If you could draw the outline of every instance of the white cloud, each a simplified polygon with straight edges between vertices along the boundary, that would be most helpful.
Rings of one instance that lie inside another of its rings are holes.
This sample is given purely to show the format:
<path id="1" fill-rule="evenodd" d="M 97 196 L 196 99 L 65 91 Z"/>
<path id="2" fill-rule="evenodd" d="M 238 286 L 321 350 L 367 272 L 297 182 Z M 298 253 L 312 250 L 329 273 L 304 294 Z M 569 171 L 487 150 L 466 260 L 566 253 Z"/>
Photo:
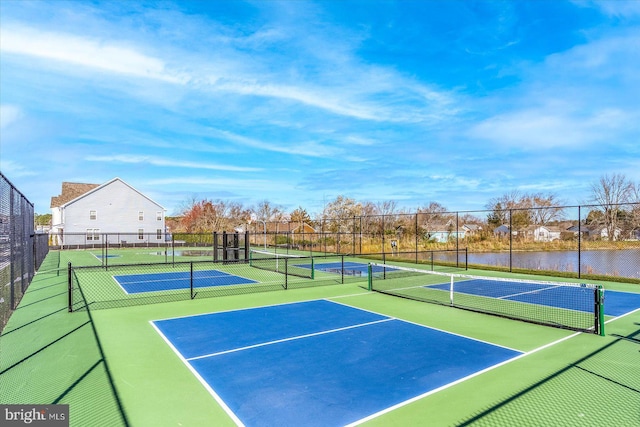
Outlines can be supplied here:
<path id="1" fill-rule="evenodd" d="M 272 177 L 268 179 L 219 178 L 197 177 L 180 177 L 174 178 L 153 179 L 146 182 L 147 185 L 166 187 L 176 187 L 187 186 L 190 188 L 194 187 L 215 188 L 221 189 L 222 188 L 232 189 L 235 191 L 250 191 L 251 193 L 262 192 L 275 192 L 288 191 L 293 189 L 293 184 L 290 182 L 282 181 L 278 182 L 273 180 Z"/>
<path id="2" fill-rule="evenodd" d="M 608 139 L 613 131 L 631 126 L 634 120 L 632 116 L 620 110 L 612 109 L 607 109 L 591 112 L 587 115 L 573 113 L 551 108 L 523 110 L 512 113 L 507 113 L 491 117 L 471 128 L 469 134 L 472 138 L 487 140 L 501 147 L 507 146 L 532 151 L 561 147 L 576 147 L 585 146 L 600 141 L 610 143 Z"/>
<path id="3" fill-rule="evenodd" d="M 2 52 L 30 56 L 58 61 L 114 73 L 163 81 L 171 83 L 186 83 L 189 77 L 168 69 L 165 62 L 160 59 L 146 55 L 132 48 L 98 39 L 57 32 L 49 32 L 21 26 L 3 26 L 0 30 L 0 37 L 2 41 L 0 48 Z"/>
<path id="4" fill-rule="evenodd" d="M 267 151 L 312 157 L 329 157 L 337 155 L 337 150 L 327 146 L 311 141 L 300 141 L 293 143 L 280 143 L 276 142 L 270 143 L 256 139 L 236 134 L 229 131 L 214 129 L 210 129 L 213 136 L 225 139 L 234 143 L 249 147 Z"/>
<path id="5" fill-rule="evenodd" d="M 453 94 L 437 90 L 403 75 L 394 70 L 362 63 L 354 56 L 350 56 L 348 50 L 332 63 L 326 63 L 326 58 L 318 52 L 303 51 L 299 53 L 304 67 L 322 70 L 313 76 L 313 81 L 307 80 L 306 73 L 294 64 L 283 64 L 280 57 L 270 57 L 268 47 L 254 51 L 221 46 L 221 51 L 204 54 L 199 50 L 169 44 L 161 48 L 167 52 L 167 58 L 150 55 L 144 52 L 151 49 L 148 41 L 125 40 L 115 41 L 99 36 L 81 36 L 73 33 L 43 30 L 20 24 L 0 27 L 1 49 L 3 53 L 30 56 L 68 66 L 66 72 L 78 73 L 83 67 L 108 73 L 176 84 L 205 95 L 214 92 L 224 92 L 242 96 L 255 96 L 297 103 L 339 116 L 377 122 L 435 122 L 455 113 Z M 247 36 L 247 40 L 256 37 L 268 41 L 272 37 L 282 37 L 282 30 L 267 30 Z M 328 52 L 335 49 L 335 41 L 324 39 L 321 45 Z M 162 99 L 173 98 L 170 94 L 162 93 Z M 124 31 L 130 38 L 135 33 Z M 156 93 L 157 89 L 149 89 L 150 94 Z M 318 57 L 325 60 L 318 64 Z"/>
<path id="6" fill-rule="evenodd" d="M 106 162 L 136 164 L 148 164 L 156 166 L 181 168 L 196 169 L 202 169 L 237 172 L 258 172 L 262 170 L 261 168 L 242 167 L 238 166 L 214 164 L 215 163 L 202 163 L 159 158 L 158 157 L 139 155 L 117 155 L 113 156 L 89 156 L 85 157 L 85 161 L 100 162 Z"/>
<path id="7" fill-rule="evenodd" d="M 34 170 L 26 168 L 25 166 L 14 161 L 10 160 L 3 159 L 4 156 L 0 156 L 0 168 L 5 175 L 12 177 L 39 176 L 39 171 Z"/>
<path id="8" fill-rule="evenodd" d="M 12 105 L 2 104 L 0 107 L 0 129 L 3 129 L 16 122 L 21 119 L 24 115 L 22 111 L 19 107 Z"/>
<path id="9" fill-rule="evenodd" d="M 605 14 L 609 16 L 620 17 L 627 17 L 640 16 L 640 2 L 636 0 L 589 0 L 585 1 L 577 1 L 577 5 L 587 5 L 595 7 L 601 10 Z"/>

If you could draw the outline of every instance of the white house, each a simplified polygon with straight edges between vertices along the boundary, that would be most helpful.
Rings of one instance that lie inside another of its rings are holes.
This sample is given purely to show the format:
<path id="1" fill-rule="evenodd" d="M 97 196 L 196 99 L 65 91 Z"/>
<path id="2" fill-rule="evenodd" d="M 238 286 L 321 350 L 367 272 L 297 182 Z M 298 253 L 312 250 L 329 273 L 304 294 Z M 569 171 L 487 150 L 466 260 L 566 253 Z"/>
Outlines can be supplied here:
<path id="1" fill-rule="evenodd" d="M 119 178 L 115 178 L 101 185 L 63 182 L 61 195 L 51 198 L 52 224 L 52 244 L 68 246 L 94 244 L 100 244 L 107 233 L 110 244 L 160 243 L 164 241 L 165 227 L 165 209 L 160 205 Z"/>
<path id="2" fill-rule="evenodd" d="M 537 226 L 531 226 L 526 229 L 527 235 L 533 236 L 534 241 L 541 242 L 547 242 L 561 239 L 561 231 L 558 227 L 552 226 L 539 225 Z"/>

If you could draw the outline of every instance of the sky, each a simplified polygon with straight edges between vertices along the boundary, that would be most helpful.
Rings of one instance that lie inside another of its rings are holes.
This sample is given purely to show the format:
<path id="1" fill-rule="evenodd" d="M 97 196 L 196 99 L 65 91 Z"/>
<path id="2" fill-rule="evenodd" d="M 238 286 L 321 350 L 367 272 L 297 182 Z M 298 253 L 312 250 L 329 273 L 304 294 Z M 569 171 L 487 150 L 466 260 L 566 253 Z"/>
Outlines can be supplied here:
<path id="1" fill-rule="evenodd" d="M 266 200 L 290 212 L 299 206 L 314 214 L 340 195 L 364 202 L 396 201 L 397 206 L 411 211 L 435 201 L 451 211 L 483 209 L 490 200 L 511 192 L 552 194 L 568 205 L 588 202 L 592 187 L 603 175 L 620 174 L 640 184 L 640 1 L 561 1 L 557 0 L 503 1 L 409 0 L 243 1 L 231 0 L 180 2 L 0 0 L 0 170 L 35 206 L 36 213 L 49 213 L 51 197 L 60 194 L 62 181 L 102 184 L 117 176 L 166 208 L 171 216 L 193 200 L 220 200 L 254 206 Z"/>

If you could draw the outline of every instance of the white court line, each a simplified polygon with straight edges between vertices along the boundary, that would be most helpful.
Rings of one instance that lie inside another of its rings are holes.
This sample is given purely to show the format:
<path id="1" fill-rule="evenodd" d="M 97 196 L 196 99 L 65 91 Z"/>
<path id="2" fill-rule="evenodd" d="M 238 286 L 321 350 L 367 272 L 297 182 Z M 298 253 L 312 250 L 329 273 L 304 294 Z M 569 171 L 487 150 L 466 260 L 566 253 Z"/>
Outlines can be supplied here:
<path id="1" fill-rule="evenodd" d="M 373 325 L 378 323 L 387 322 L 395 319 L 389 317 L 379 320 L 340 328 L 313 333 L 297 336 L 252 345 L 234 349 L 192 357 L 185 360 L 189 361 L 196 360 L 240 351 L 255 348 L 296 340 L 333 333 L 356 328 Z"/>
<path id="2" fill-rule="evenodd" d="M 606 324 L 619 319 L 627 316 L 636 312 L 640 311 L 640 307 L 636 309 L 621 315 L 608 320 L 609 321 L 605 321 L 605 325 Z"/>
<path id="3" fill-rule="evenodd" d="M 496 297 L 496 299 L 500 299 L 509 298 L 517 296 L 531 294 L 539 292 L 563 287 L 560 285 L 556 285 L 558 286 L 552 286 L 544 288 L 537 289 L 529 291 L 516 293 L 515 294 L 507 295 Z"/>
<path id="4" fill-rule="evenodd" d="M 226 404 L 223 399 L 219 396 L 197 371 L 191 365 L 181 354 L 171 342 L 165 336 L 155 324 L 152 320 L 150 322 L 152 326 L 167 344 L 198 380 L 235 423 L 238 427 L 244 427 L 244 424 Z"/>
<path id="5" fill-rule="evenodd" d="M 210 276 L 202 276 L 194 277 L 194 280 L 205 279 L 212 279 L 224 277 L 238 277 L 250 282 L 219 285 L 214 284 L 206 286 L 194 285 L 194 288 L 202 289 L 222 287 L 269 283 L 271 282 L 261 282 L 241 276 L 217 270 L 197 270 L 193 273 L 200 271 L 218 272 L 223 274 Z M 110 276 L 113 279 L 126 295 L 134 295 L 159 292 L 169 292 L 179 290 L 189 289 L 189 286 L 169 289 L 160 289 L 129 293 L 116 278 L 116 276 L 120 276 L 124 277 L 129 276 L 159 274 L 165 274 L 186 273 L 184 272 L 160 272 L 158 273 L 143 273 L 115 275 Z M 186 281 L 190 284 L 190 277 L 175 277 L 172 278 L 148 280 L 144 280 L 132 282 L 125 282 L 126 284 L 134 285 L 141 284 L 165 282 L 175 282 Z"/>
<path id="6" fill-rule="evenodd" d="M 346 306 L 375 314 L 392 318 L 392 319 L 422 327 L 427 329 L 431 329 L 440 332 L 445 333 L 459 337 L 486 344 L 502 348 L 519 353 L 523 353 L 522 351 L 502 345 L 472 337 L 468 336 L 442 329 L 431 326 L 429 326 L 411 321 L 391 316 L 374 311 L 353 306 L 334 301 L 330 301 L 332 302 Z"/>
<path id="7" fill-rule="evenodd" d="M 582 333 L 578 332 L 558 340 L 512 358 L 495 365 L 489 367 L 435 389 L 429 391 L 397 404 L 347 425 L 346 427 L 353 427 L 376 418 L 399 408 L 407 405 L 428 396 L 456 385 L 497 368 L 505 365 L 552 346 L 581 334 Z"/>

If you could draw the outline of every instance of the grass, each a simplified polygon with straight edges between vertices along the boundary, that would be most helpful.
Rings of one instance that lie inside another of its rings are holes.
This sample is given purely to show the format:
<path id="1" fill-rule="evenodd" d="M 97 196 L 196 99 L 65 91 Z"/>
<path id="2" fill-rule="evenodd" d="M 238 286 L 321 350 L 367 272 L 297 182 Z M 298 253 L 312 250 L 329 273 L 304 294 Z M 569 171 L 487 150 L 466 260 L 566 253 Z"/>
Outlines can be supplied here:
<path id="1" fill-rule="evenodd" d="M 40 270 L 50 273 L 37 274 L 0 338 L 0 403 L 70 403 L 72 426 L 92 426 L 96 425 L 171 426 L 234 425 L 232 421 L 182 362 L 148 323 L 157 319 L 323 298 L 526 352 L 523 357 L 400 407 L 366 422 L 367 426 L 411 425 L 443 426 L 462 425 L 494 426 L 511 425 L 564 425 L 568 426 L 637 425 L 640 418 L 640 372 L 637 368 L 640 343 L 640 311 L 608 322 L 606 337 L 568 331 L 367 292 L 359 282 L 276 291 L 191 299 L 163 303 L 66 313 L 66 270 L 59 275 L 52 264 L 55 254 L 51 253 Z M 61 255 L 60 264 L 100 261 L 86 252 L 76 251 Z M 637 285 L 605 282 L 606 289 L 637 291 Z"/>

